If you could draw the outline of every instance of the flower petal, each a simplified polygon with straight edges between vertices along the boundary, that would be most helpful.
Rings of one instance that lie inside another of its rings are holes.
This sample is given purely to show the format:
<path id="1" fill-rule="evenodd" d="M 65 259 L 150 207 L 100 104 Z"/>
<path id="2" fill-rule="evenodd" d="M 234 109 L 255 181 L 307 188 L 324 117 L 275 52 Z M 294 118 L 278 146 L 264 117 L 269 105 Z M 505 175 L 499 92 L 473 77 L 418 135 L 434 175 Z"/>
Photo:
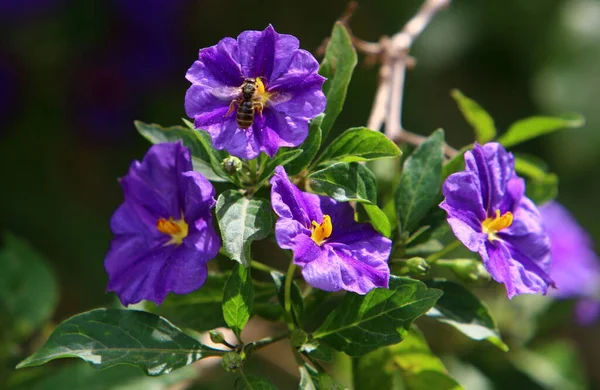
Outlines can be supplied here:
<path id="1" fill-rule="evenodd" d="M 507 295 L 509 299 L 519 294 L 527 294 L 546 293 L 549 285 L 548 280 L 539 274 L 539 268 L 532 262 L 525 258 L 519 253 L 510 251 L 506 245 L 498 240 L 491 242 L 486 240 L 484 249 L 479 252 L 481 256 L 485 267 L 496 282 L 504 283 L 507 291 Z"/>
<path id="2" fill-rule="evenodd" d="M 230 154 L 241 158 L 250 159 L 257 157 L 260 153 L 260 146 L 252 131 L 239 128 L 235 119 L 235 115 L 230 116 L 223 121 L 217 122 L 208 122 L 201 127 L 197 119 L 194 126 L 199 127 L 209 132 L 214 147 L 219 150 L 227 150 Z M 221 115 L 215 111 L 215 117 Z"/>
<path id="3" fill-rule="evenodd" d="M 181 142 L 157 144 L 150 148 L 141 162 L 135 161 L 131 164 L 128 174 L 120 180 L 124 193 L 125 201 L 143 206 L 150 214 L 160 218 L 166 218 L 180 216 L 181 206 L 178 195 L 178 189 L 177 172 L 193 170 L 189 150 Z"/>
<path id="4" fill-rule="evenodd" d="M 275 168 L 275 173 L 270 182 L 272 184 L 271 195 L 271 201 L 273 209 L 280 218 L 288 218 L 297 221 L 303 226 L 309 228 L 312 221 L 322 222 L 323 214 L 320 208 L 320 200 L 319 196 L 302 192 L 294 185 L 290 181 L 285 170 L 281 165 Z"/>
<path id="5" fill-rule="evenodd" d="M 184 205 L 183 210 L 186 219 L 193 221 L 200 219 L 199 218 L 212 220 L 212 216 L 210 210 L 216 203 L 214 198 L 215 194 L 215 189 L 211 183 L 200 173 L 193 171 L 182 172 L 180 178 L 180 194 L 181 198 L 180 202 Z"/>
<path id="6" fill-rule="evenodd" d="M 549 274 L 551 264 L 550 251 L 550 241 L 543 227 L 541 217 L 537 208 L 530 199 L 523 197 L 517 209 L 513 211 L 514 220 L 511 226 L 503 230 L 497 234 L 500 239 L 504 241 L 507 247 L 515 260 L 520 262 L 531 272 L 535 273 L 548 285 L 554 286 L 554 283 L 548 274 Z"/>
<path id="7" fill-rule="evenodd" d="M 482 223 L 486 218 L 486 212 L 483 206 L 482 196 L 480 182 L 477 176 L 472 172 L 458 172 L 449 176 L 444 183 L 442 191 L 445 198 L 440 207 L 446 211 L 449 217 L 458 218 L 462 220 L 471 227 L 475 232 L 482 232 Z"/>
<path id="8" fill-rule="evenodd" d="M 152 301 L 160 305 L 169 292 L 184 294 L 191 292 L 201 287 L 207 277 L 207 265 L 201 254 L 193 248 L 189 248 L 184 245 L 176 246 L 171 245 L 148 249 L 137 245 L 132 245 L 133 240 L 125 238 L 129 245 L 117 248 L 113 252 L 109 252 L 105 264 L 109 278 L 108 290 L 116 292 L 124 306 L 138 302 L 144 299 Z M 136 246 L 138 250 L 137 255 L 129 256 L 127 254 L 134 251 Z M 119 262 L 119 266 L 114 268 L 116 260 Z"/>
<path id="9" fill-rule="evenodd" d="M 240 87 L 243 78 L 238 58 L 238 44 L 236 40 L 228 37 L 221 40 L 217 45 L 199 50 L 199 60 L 195 61 L 191 68 L 187 72 L 186 77 L 191 83 L 209 87 L 217 87 L 223 85 L 235 87 Z"/>
<path id="10" fill-rule="evenodd" d="M 275 110 L 267 110 L 264 113 L 265 122 L 263 127 L 253 126 L 253 131 L 261 146 L 261 150 L 265 151 L 271 158 L 275 155 L 280 147 L 294 147 L 299 145 L 305 140 L 308 135 L 308 120 L 304 118 L 293 118 Z"/>
<path id="11" fill-rule="evenodd" d="M 597 321 L 600 316 L 600 300 L 596 299 L 582 299 L 577 303 L 576 308 L 576 314 L 577 322 L 582 325 L 590 325 Z"/>
<path id="12" fill-rule="evenodd" d="M 321 248 L 310 238 L 311 232 L 297 220 L 282 218 L 277 221 L 275 232 L 277 242 L 280 247 L 284 249 L 289 249 L 293 251 L 293 260 L 295 264 L 302 265 L 314 260 L 321 255 Z"/>
<path id="13" fill-rule="evenodd" d="M 239 47 L 239 56 L 243 74 L 247 77 L 257 77 L 261 76 L 266 77 L 269 82 L 277 78 L 288 69 L 293 58 L 293 54 L 299 47 L 299 42 L 297 38 L 291 35 L 277 33 L 270 24 L 264 31 L 246 31 L 241 33 L 237 38 Z"/>
<path id="14" fill-rule="evenodd" d="M 495 210 L 499 209 L 505 194 L 508 182 L 514 175 L 514 159 L 513 155 L 505 150 L 499 143 L 491 142 L 482 146 L 476 143 L 472 151 L 465 152 L 465 162 L 467 170 L 475 173 L 479 179 L 480 182 L 483 206 L 488 216 L 494 216 Z"/>
<path id="15" fill-rule="evenodd" d="M 214 123 L 221 122 L 228 120 L 228 113 L 231 102 L 236 98 L 237 93 L 235 89 L 219 88 L 210 88 L 198 85 L 193 85 L 186 91 L 185 104 L 185 110 L 187 115 L 195 120 L 195 128 L 202 128 L 206 125 Z M 236 114 L 229 113 L 234 119 Z"/>
<path id="16" fill-rule="evenodd" d="M 550 239 L 552 264 L 550 270 L 550 275 L 556 283 L 557 289 L 551 291 L 552 295 L 559 298 L 584 297 L 600 297 L 600 262 L 593 248 L 593 242 L 585 230 L 580 226 L 572 215 L 561 205 L 557 202 L 551 202 L 542 206 L 539 210 L 547 233 Z"/>
<path id="17" fill-rule="evenodd" d="M 336 249 L 330 246 L 324 245 L 324 249 L 321 253 L 320 257 L 305 265 L 302 270 L 302 274 L 309 285 L 327 291 L 338 291 L 342 289 L 364 295 L 374 288 L 381 287 L 387 288 L 389 280 L 389 270 L 386 271 L 377 269 L 354 258 L 347 251 Z"/>

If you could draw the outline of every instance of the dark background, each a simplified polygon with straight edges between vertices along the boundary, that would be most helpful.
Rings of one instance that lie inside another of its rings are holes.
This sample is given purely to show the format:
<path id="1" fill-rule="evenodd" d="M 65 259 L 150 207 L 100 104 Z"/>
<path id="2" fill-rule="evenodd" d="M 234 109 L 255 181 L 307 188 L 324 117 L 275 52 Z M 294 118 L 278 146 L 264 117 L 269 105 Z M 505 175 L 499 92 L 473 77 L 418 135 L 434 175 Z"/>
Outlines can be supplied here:
<path id="1" fill-rule="evenodd" d="M 340 0 L 271 1 L 177 0 L 0 0 L 0 228 L 26 238 L 48 257 L 60 280 L 61 300 L 55 319 L 60 320 L 80 311 L 114 302 L 112 296 L 104 293 L 106 281 L 102 260 L 110 242 L 109 218 L 123 198 L 116 178 L 125 174 L 132 159 L 140 159 L 149 145 L 134 130 L 134 119 L 166 125 L 182 124 L 184 94 L 189 85 L 184 76 L 200 49 L 247 29 L 262 30 L 271 22 L 278 32 L 296 35 L 304 48 L 314 53 L 347 3 Z M 492 113 L 500 132 L 517 119 L 536 114 L 552 115 L 572 111 L 582 112 L 588 121 L 584 129 L 570 130 L 527 143 L 516 150 L 538 154 L 561 179 L 559 200 L 569 208 L 597 242 L 600 238 L 597 203 L 600 198 L 600 181 L 596 168 L 600 162 L 600 109 L 596 91 L 600 90 L 600 2 L 591 0 L 455 0 L 449 9 L 438 16 L 416 43 L 412 52 L 419 63 L 408 75 L 403 116 L 405 128 L 423 135 L 443 126 L 449 143 L 457 148 L 472 141 L 473 136 L 448 93 L 457 87 Z M 421 2 L 416 0 L 362 1 L 351 22 L 352 31 L 363 39 L 375 41 L 383 34 L 394 34 L 414 14 Z M 345 109 L 336 125 L 337 130 L 366 124 L 376 86 L 377 69 L 360 62 L 349 90 Z M 597 330 L 576 328 L 567 318 L 559 332 L 579 335 L 579 350 L 591 372 L 594 365 L 592 351 L 600 343 Z"/>

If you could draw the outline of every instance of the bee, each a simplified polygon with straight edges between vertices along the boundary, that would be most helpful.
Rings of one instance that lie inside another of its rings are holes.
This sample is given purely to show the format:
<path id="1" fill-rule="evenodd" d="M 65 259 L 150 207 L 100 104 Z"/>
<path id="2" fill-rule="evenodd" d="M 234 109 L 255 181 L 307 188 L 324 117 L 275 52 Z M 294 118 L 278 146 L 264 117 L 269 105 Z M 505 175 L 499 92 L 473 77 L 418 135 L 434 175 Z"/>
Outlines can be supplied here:
<path id="1" fill-rule="evenodd" d="M 260 78 L 245 78 L 240 88 L 240 96 L 232 101 L 228 111 L 225 115 L 226 117 L 233 112 L 236 104 L 238 105 L 236 115 L 236 120 L 239 127 L 245 130 L 249 128 L 253 123 L 255 112 L 257 112 L 262 115 L 266 94 L 264 84 Z"/>

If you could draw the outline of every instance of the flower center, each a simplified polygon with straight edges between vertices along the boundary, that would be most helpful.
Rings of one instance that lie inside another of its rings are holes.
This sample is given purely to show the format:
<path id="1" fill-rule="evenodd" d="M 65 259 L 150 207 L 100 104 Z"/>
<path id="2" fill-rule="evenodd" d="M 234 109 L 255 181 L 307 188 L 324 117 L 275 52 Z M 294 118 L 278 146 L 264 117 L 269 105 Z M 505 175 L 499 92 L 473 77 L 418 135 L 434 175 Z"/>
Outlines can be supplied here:
<path id="1" fill-rule="evenodd" d="M 312 223 L 312 228 L 311 239 L 320 246 L 327 238 L 331 237 L 332 229 L 333 229 L 330 216 L 328 215 L 323 215 L 323 220 L 320 224 L 313 220 Z"/>
<path id="2" fill-rule="evenodd" d="M 255 79 L 256 90 L 254 94 L 253 101 L 255 105 L 260 105 L 260 109 L 258 109 L 260 113 L 262 113 L 262 109 L 270 99 L 272 93 L 267 92 L 264 83 L 260 77 Z"/>
<path id="3" fill-rule="evenodd" d="M 482 223 L 482 232 L 488 235 L 488 239 L 491 241 L 498 239 L 496 234 L 502 230 L 512 225 L 513 219 L 513 215 L 511 212 L 507 212 L 500 216 L 500 210 L 496 210 L 496 216 L 486 218 Z"/>
<path id="4" fill-rule="evenodd" d="M 160 218 L 157 222 L 156 226 L 159 232 L 170 235 L 171 239 L 164 245 L 169 245 L 173 244 L 180 245 L 187 236 L 188 234 L 188 225 L 185 221 L 182 214 L 182 218 L 178 220 L 174 220 L 172 216 L 168 220 L 164 218 Z"/>

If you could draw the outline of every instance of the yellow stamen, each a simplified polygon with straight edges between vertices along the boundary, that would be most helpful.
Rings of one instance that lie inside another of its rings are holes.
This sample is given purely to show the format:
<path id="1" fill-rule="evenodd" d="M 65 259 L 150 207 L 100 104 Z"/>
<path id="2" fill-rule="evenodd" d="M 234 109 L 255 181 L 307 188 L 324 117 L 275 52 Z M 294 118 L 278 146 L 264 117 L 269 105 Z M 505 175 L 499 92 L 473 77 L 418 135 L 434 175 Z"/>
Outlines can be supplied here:
<path id="1" fill-rule="evenodd" d="M 482 223 L 482 232 L 488 235 L 488 239 L 491 241 L 499 239 L 495 234 L 512 225 L 513 219 L 513 214 L 509 211 L 500 216 L 500 210 L 496 210 L 496 216 L 486 218 Z"/>
<path id="2" fill-rule="evenodd" d="M 157 228 L 159 232 L 166 234 L 171 235 L 171 239 L 164 245 L 169 245 L 173 244 L 180 245 L 187 236 L 189 228 L 182 215 L 182 218 L 178 220 L 174 220 L 172 216 L 168 220 L 164 218 L 160 218 L 157 222 Z"/>
<path id="3" fill-rule="evenodd" d="M 312 223 L 312 228 L 311 239 L 320 246 L 327 238 L 331 237 L 332 229 L 333 229 L 330 216 L 328 215 L 324 215 L 323 220 L 320 224 L 313 220 Z"/>
<path id="4" fill-rule="evenodd" d="M 266 92 L 264 84 L 261 78 L 260 77 L 256 79 L 257 94 L 263 96 L 261 95 L 265 95 Z"/>

